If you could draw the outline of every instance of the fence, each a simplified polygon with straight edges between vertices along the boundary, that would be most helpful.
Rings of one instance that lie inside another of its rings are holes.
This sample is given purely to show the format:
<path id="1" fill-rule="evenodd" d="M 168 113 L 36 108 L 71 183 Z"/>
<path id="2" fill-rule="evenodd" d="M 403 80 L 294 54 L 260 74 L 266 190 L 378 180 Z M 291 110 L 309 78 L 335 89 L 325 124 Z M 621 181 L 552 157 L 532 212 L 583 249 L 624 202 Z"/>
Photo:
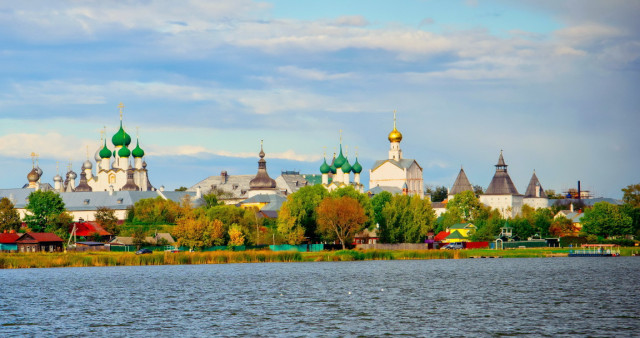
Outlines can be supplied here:
<path id="1" fill-rule="evenodd" d="M 528 248 L 547 247 L 547 241 L 543 240 L 532 240 L 530 241 L 511 241 L 499 242 L 496 248 L 496 242 L 490 243 L 491 249 L 509 249 L 524 248 Z"/>
<path id="2" fill-rule="evenodd" d="M 379 244 L 357 244 L 355 248 L 366 250 L 370 249 L 385 250 L 428 250 L 430 246 L 426 243 L 410 243 L 388 244 L 383 244 L 377 243 Z"/>
<path id="3" fill-rule="evenodd" d="M 324 250 L 324 244 L 309 244 L 293 245 L 283 244 L 281 245 L 270 245 L 269 247 L 271 251 L 288 251 L 309 252 L 318 252 Z"/>

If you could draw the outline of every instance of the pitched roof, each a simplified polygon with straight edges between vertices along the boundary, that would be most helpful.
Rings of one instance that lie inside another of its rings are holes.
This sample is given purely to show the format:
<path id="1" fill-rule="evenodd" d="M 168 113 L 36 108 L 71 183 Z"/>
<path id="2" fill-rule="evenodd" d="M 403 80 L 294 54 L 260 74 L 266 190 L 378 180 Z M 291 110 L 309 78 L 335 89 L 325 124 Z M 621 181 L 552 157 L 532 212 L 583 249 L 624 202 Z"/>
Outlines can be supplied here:
<path id="1" fill-rule="evenodd" d="M 250 187 L 250 182 L 256 175 L 221 175 L 211 176 L 197 183 L 187 190 L 194 191 L 200 186 L 202 190 L 202 194 L 206 194 L 215 189 L 218 189 L 230 194 L 232 199 L 237 199 L 246 198 Z"/>
<path id="2" fill-rule="evenodd" d="M 473 187 L 470 183 L 463 169 L 461 168 L 459 173 L 450 191 L 449 190 L 449 195 L 455 195 L 464 191 L 474 191 Z"/>
<path id="3" fill-rule="evenodd" d="M 534 171 L 524 195 L 525 198 L 532 198 L 536 197 L 543 198 L 547 198 L 547 196 L 538 179 L 536 175 L 535 171 Z M 537 194 L 536 193 L 536 187 L 539 187 L 539 195 Z"/>
<path id="4" fill-rule="evenodd" d="M 375 195 L 381 193 L 382 191 L 386 191 L 392 194 L 402 194 L 402 189 L 400 188 L 395 187 L 391 186 L 377 186 L 373 188 L 372 188 L 367 192 L 371 194 L 371 195 Z"/>
<path id="5" fill-rule="evenodd" d="M 9 244 L 15 243 L 16 241 L 20 236 L 19 234 L 15 233 L 0 233 L 0 243 Z"/>
<path id="6" fill-rule="evenodd" d="M 450 234 L 450 232 L 445 231 L 441 231 L 434 237 L 434 241 L 441 241 L 447 238 Z"/>
<path id="7" fill-rule="evenodd" d="M 275 179 L 278 188 L 285 189 L 288 195 L 289 194 L 297 192 L 300 188 L 311 184 L 306 180 L 305 176 L 301 175 L 298 173 L 287 172 L 283 172 L 280 176 Z"/>
<path id="8" fill-rule="evenodd" d="M 457 230 L 455 230 L 446 237 L 446 239 L 466 239 L 468 238 L 464 236 Z"/>
<path id="9" fill-rule="evenodd" d="M 373 171 L 385 163 L 389 162 L 390 163 L 402 169 L 408 169 L 413 163 L 417 163 L 415 164 L 422 169 L 415 159 L 410 159 L 404 158 L 399 161 L 398 161 L 391 159 L 381 160 L 377 160 L 374 164 L 372 168 Z"/>
<path id="10" fill-rule="evenodd" d="M 471 223 L 458 223 L 453 225 L 448 228 L 450 230 L 461 229 L 476 228 L 474 227 L 476 226 Z"/>
<path id="11" fill-rule="evenodd" d="M 103 228 L 98 223 L 93 221 L 87 222 L 75 222 L 76 230 L 76 236 L 83 236 L 81 237 L 91 236 L 96 233 L 101 236 L 107 236 L 112 235 Z"/>
<path id="12" fill-rule="evenodd" d="M 510 177 L 507 171 L 507 165 L 505 164 L 501 151 L 498 163 L 496 166 L 496 171 L 492 180 L 487 189 L 484 193 L 486 195 L 520 195 L 517 190 Z"/>
<path id="13" fill-rule="evenodd" d="M 32 239 L 38 242 L 63 242 L 63 240 L 55 234 L 53 233 L 41 233 L 27 232 L 29 233 L 25 233 L 16 241 L 29 241 Z"/>

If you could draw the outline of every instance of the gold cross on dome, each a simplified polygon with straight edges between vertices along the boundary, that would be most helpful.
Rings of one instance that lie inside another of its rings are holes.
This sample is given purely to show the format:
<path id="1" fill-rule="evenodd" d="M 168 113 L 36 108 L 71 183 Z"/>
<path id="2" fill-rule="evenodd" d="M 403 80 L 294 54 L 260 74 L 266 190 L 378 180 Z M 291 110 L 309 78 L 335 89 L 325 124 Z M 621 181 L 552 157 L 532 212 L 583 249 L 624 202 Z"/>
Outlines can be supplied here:
<path id="1" fill-rule="evenodd" d="M 125 106 L 124 105 L 121 101 L 118 106 L 120 115 L 120 119 L 122 120 L 123 114 L 123 110 Z"/>

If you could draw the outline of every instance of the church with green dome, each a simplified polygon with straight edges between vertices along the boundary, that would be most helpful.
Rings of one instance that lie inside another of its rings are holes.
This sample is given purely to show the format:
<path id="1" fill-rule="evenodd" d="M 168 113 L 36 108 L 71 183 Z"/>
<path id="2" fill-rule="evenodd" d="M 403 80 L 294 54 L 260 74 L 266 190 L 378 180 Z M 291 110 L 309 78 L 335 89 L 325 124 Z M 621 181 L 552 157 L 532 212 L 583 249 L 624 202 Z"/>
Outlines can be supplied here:
<path id="1" fill-rule="evenodd" d="M 96 169 L 94 174 L 92 162 L 88 160 L 82 165 L 80 182 L 77 187 L 54 180 L 54 188 L 59 191 L 151 191 L 155 190 L 149 181 L 148 173 L 144 159 L 145 154 L 137 137 L 135 147 L 131 151 L 132 138 L 125 130 L 123 126 L 123 111 L 124 105 L 120 104 L 118 107 L 120 111 L 120 127 L 111 138 L 113 148 L 109 148 L 104 133 L 95 155 Z"/>
<path id="2" fill-rule="evenodd" d="M 357 155 L 354 163 L 352 165 L 343 153 L 342 140 L 340 136 L 339 153 L 337 158 L 334 153 L 331 165 L 328 164 L 326 160 L 326 155 L 319 169 L 322 176 L 322 185 L 330 191 L 347 186 L 353 186 L 357 191 L 364 192 L 364 186 L 360 182 L 360 174 L 363 168 L 358 161 Z M 351 181 L 351 173 L 353 173 L 354 177 L 353 181 Z"/>

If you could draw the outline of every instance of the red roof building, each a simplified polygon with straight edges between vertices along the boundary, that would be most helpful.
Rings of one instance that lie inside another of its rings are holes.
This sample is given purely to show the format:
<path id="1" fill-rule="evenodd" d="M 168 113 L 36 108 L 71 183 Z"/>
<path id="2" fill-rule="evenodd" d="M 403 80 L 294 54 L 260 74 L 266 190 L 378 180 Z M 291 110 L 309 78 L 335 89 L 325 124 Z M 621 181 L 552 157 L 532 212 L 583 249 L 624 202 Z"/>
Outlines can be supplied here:
<path id="1" fill-rule="evenodd" d="M 111 234 L 101 227 L 97 222 L 91 221 L 85 222 L 77 222 L 73 224 L 76 226 L 76 236 L 84 237 L 88 237 L 92 236 L 97 233 L 100 236 L 110 236 Z"/>
<path id="2" fill-rule="evenodd" d="M 20 236 L 16 233 L 0 233 L 0 243 L 3 244 L 14 244 L 16 241 Z"/>
<path id="3" fill-rule="evenodd" d="M 441 231 L 434 237 L 434 241 L 439 242 L 440 242 L 447 238 L 446 237 L 450 235 L 450 232 L 445 231 Z"/>

